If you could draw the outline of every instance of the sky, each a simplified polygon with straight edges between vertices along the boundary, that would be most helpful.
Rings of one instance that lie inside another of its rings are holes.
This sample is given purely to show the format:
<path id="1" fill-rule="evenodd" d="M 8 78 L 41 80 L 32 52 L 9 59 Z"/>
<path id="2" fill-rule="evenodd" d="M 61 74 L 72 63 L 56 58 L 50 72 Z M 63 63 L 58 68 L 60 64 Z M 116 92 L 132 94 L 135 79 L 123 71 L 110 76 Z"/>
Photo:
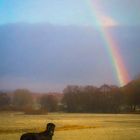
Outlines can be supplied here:
<path id="1" fill-rule="evenodd" d="M 120 86 L 119 80 L 124 82 L 122 73 L 126 73 L 131 77 L 128 81 L 133 79 L 135 76 L 140 74 L 140 56 L 139 58 L 140 50 L 140 7 L 139 9 L 140 0 L 64 0 L 0 0 L 0 90 L 13 90 L 19 88 L 27 88 L 31 90 L 44 92 L 49 91 L 62 91 L 65 86 L 71 84 L 84 85 L 88 84 L 98 86 L 100 86 L 105 83 Z"/>
<path id="2" fill-rule="evenodd" d="M 103 19 L 103 21 L 106 21 L 111 22 L 111 21 L 115 22 L 119 24 L 138 25 L 140 24 L 140 7 L 139 9 L 140 1 L 138 0 L 87 0 L 0 0 L 0 24 L 14 23 L 19 22 L 40 23 L 45 22 L 54 24 L 67 25 L 75 24 L 78 25 L 89 25 L 93 24 L 93 17 L 92 10 L 96 9 Z M 93 6 L 95 8 L 92 8 L 92 4 Z"/>

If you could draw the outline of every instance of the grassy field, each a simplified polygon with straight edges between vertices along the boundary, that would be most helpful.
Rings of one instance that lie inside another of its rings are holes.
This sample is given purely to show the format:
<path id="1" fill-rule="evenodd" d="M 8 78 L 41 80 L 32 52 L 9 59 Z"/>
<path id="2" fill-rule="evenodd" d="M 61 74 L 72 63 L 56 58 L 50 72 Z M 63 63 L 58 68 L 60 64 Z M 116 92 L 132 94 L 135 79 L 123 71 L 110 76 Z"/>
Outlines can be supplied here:
<path id="1" fill-rule="evenodd" d="M 21 113 L 7 113 L 2 112 L 4 113 L 0 113 L 0 140 L 19 140 L 22 133 L 27 132 L 36 132 L 44 130 L 48 122 L 52 122 L 56 124 L 56 130 L 54 135 L 53 140 L 139 140 L 140 138 L 140 115 L 136 115 L 116 114 L 59 114 L 37 115 L 25 115 Z"/>

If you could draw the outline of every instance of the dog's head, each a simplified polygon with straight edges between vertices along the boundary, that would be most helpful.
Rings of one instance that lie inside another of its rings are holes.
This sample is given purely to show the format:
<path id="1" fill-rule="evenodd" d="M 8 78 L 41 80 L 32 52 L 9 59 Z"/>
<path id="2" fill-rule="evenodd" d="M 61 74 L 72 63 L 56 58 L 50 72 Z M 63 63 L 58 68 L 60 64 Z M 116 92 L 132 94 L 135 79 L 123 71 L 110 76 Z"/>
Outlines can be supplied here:
<path id="1" fill-rule="evenodd" d="M 55 124 L 51 123 L 48 123 L 47 126 L 46 131 L 47 129 L 48 134 L 51 136 L 53 136 L 55 127 Z"/>

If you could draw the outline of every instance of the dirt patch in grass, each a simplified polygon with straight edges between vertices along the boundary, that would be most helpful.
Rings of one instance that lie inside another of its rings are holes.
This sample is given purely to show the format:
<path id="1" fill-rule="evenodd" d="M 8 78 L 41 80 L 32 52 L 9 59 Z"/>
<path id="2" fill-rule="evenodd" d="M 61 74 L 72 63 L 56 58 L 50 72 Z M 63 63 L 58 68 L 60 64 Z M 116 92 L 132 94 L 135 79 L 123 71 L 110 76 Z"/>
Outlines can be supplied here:
<path id="1" fill-rule="evenodd" d="M 66 125 L 56 128 L 56 131 L 60 131 L 71 130 L 75 130 L 84 129 L 88 129 L 99 128 L 101 126 L 91 126 L 77 125 Z"/>

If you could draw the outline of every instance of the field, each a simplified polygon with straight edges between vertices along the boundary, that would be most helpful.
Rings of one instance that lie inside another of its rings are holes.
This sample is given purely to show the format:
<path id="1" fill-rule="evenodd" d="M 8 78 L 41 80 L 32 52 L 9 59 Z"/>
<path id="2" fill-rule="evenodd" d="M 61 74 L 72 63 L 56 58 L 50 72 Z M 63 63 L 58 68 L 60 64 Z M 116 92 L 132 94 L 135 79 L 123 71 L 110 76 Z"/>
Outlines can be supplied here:
<path id="1" fill-rule="evenodd" d="M 0 113 L 0 140 L 18 140 L 20 139 L 20 135 L 25 132 L 36 132 L 44 130 L 48 122 L 52 122 L 56 124 L 56 130 L 54 135 L 53 140 L 139 140 L 140 138 L 140 115 L 134 115 L 128 114 L 130 115 L 122 114 L 64 114 L 60 114 L 36 115 L 25 115 L 21 113 L 3 112 L 4 113 Z"/>

